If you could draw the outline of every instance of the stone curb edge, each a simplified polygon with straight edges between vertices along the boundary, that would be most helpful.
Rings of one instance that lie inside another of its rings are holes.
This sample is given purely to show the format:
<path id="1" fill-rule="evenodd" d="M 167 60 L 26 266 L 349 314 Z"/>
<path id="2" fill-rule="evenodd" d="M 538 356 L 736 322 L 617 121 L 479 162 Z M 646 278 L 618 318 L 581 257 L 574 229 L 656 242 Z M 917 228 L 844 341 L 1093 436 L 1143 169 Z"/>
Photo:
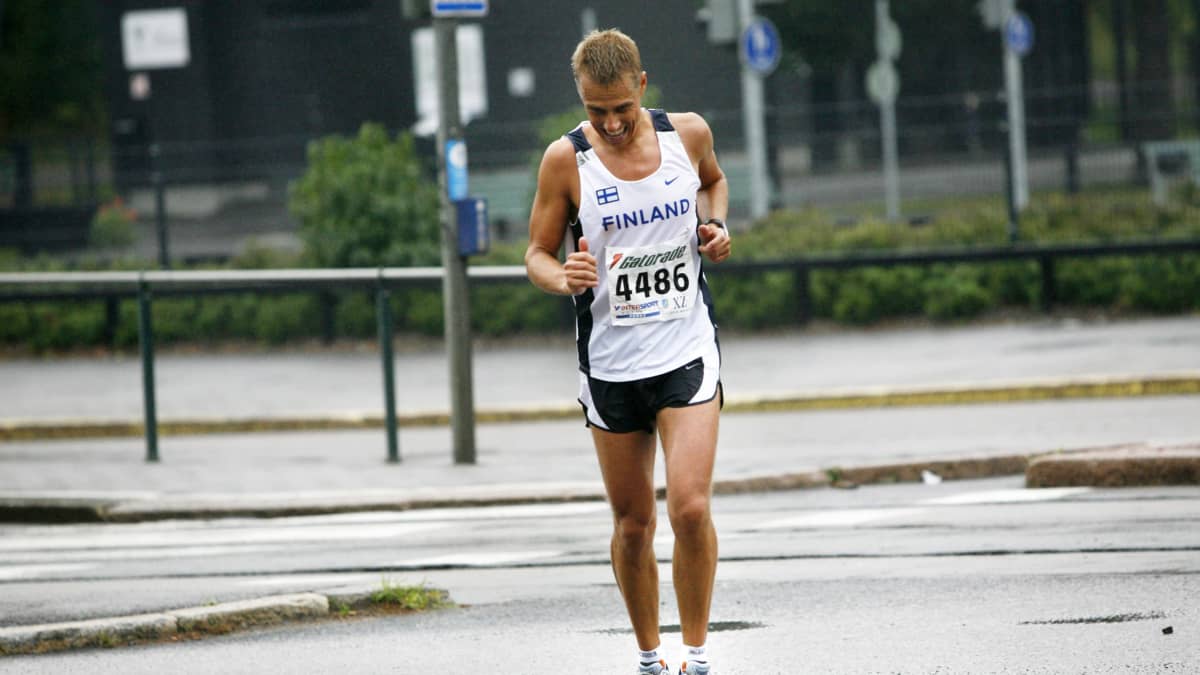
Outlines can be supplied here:
<path id="1" fill-rule="evenodd" d="M 1070 399 L 1184 395 L 1200 395 L 1200 373 L 1185 372 L 1165 375 L 1122 378 L 1089 377 L 1053 380 L 1040 380 L 992 385 L 935 386 L 899 389 L 873 388 L 816 393 L 795 393 L 727 398 L 725 412 L 771 412 L 859 408 L 973 404 Z M 180 418 L 159 420 L 158 435 L 185 435 L 320 430 L 370 429 L 384 427 L 384 415 L 364 414 L 319 415 L 234 418 Z M 144 435 L 143 423 L 137 421 L 72 419 L 55 420 L 0 420 L 0 442 L 78 438 L 136 437 Z M 578 404 L 537 404 L 524 407 L 478 409 L 475 420 L 480 423 L 525 422 L 575 418 L 580 414 Z M 400 427 L 443 426 L 449 425 L 449 414 L 443 410 L 400 413 L 396 419 Z"/>
<path id="2" fill-rule="evenodd" d="M 435 508 L 478 507 L 522 504 L 602 501 L 606 498 L 601 486 L 593 490 L 581 489 L 480 495 L 462 494 L 441 498 L 427 497 L 323 502 L 316 500 L 290 504 L 194 504 L 189 507 L 168 504 L 158 507 L 151 501 L 87 500 L 83 499 L 61 500 L 34 498 L 0 498 L 0 522 L 41 523 L 59 524 L 96 522 L 127 523 L 180 519 L 267 518 L 369 511 L 400 511 Z M 1049 456 L 1063 457 L 1100 450 L 1136 450 L 1147 446 L 1135 444 L 1098 448 L 1064 449 L 1055 452 L 916 460 L 910 462 L 841 466 L 798 472 L 754 475 L 713 480 L 713 493 L 719 495 L 923 481 L 923 472 L 930 471 L 947 480 L 979 479 L 1023 474 L 1033 460 Z M 660 485 L 657 490 L 660 499 L 666 492 Z"/>
<path id="3" fill-rule="evenodd" d="M 0 657 L 99 647 L 106 648 L 169 639 L 176 636 L 193 637 L 224 634 L 251 628 L 325 618 L 349 611 L 366 609 L 377 605 L 370 590 L 332 593 L 302 593 L 278 595 L 161 612 L 49 624 L 0 628 Z M 428 594 L 437 596 L 440 603 L 450 604 L 448 592 L 440 589 L 425 589 Z"/>

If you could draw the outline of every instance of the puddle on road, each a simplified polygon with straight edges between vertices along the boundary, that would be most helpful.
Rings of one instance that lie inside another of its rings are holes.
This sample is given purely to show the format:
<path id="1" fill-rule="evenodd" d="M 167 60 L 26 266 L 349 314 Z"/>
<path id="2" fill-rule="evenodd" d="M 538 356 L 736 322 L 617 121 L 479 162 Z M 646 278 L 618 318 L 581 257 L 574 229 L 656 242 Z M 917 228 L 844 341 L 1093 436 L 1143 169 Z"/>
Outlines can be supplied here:
<path id="1" fill-rule="evenodd" d="M 1166 617 L 1165 613 L 1157 611 L 1146 613 L 1131 613 L 1092 617 L 1023 621 L 1018 625 L 1057 625 L 1080 624 L 1103 624 L 1131 622 L 1162 619 Z"/>
<path id="2" fill-rule="evenodd" d="M 708 632 L 724 632 L 756 629 L 765 627 L 768 625 L 760 622 L 730 621 L 720 621 L 716 622 L 710 622 Z M 598 630 L 593 632 L 601 634 L 617 635 L 618 634 L 632 634 L 632 628 L 613 628 Z M 659 628 L 661 633 L 681 633 L 681 626 L 678 624 L 663 625 Z"/>

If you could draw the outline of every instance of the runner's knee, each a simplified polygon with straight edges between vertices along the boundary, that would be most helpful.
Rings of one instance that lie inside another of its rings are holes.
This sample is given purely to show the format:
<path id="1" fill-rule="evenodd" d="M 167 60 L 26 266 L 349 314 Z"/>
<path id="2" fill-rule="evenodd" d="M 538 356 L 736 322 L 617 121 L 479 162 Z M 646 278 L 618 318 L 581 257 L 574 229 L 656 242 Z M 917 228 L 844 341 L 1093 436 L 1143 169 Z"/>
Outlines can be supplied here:
<path id="1" fill-rule="evenodd" d="M 619 541 L 626 554 L 635 555 L 639 553 L 652 543 L 655 531 L 656 519 L 653 513 L 648 516 L 640 514 L 628 514 L 615 517 L 615 536 Z"/>
<path id="2" fill-rule="evenodd" d="M 706 527 L 710 521 L 710 500 L 708 495 L 690 495 L 669 501 L 669 511 L 672 529 L 677 537 L 686 537 L 696 534 Z"/>

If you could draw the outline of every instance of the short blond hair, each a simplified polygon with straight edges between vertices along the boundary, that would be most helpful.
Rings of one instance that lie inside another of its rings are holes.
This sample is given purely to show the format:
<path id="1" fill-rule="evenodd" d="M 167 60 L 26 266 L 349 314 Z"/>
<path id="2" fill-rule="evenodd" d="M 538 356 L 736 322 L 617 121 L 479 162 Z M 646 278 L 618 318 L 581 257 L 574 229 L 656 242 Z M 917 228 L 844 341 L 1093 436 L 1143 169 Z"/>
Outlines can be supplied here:
<path id="1" fill-rule="evenodd" d="M 610 85 L 627 76 L 637 78 L 642 72 L 639 49 L 633 39 L 618 29 L 609 29 L 601 31 L 594 30 L 582 39 L 577 46 L 571 60 L 572 74 L 577 81 L 581 75 L 587 75 L 590 80 L 600 85 Z"/>

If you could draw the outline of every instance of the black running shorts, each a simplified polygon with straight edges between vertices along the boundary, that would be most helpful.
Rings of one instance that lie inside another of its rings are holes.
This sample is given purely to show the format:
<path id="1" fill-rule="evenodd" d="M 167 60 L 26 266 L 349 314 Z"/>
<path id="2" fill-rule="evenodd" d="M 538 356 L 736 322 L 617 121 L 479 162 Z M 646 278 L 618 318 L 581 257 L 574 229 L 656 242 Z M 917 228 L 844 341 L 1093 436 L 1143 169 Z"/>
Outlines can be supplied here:
<path id="1" fill-rule="evenodd" d="M 706 403 L 722 393 L 719 378 L 719 356 L 714 348 L 710 354 L 700 357 L 674 370 L 649 378 L 624 382 L 612 382 L 596 379 L 582 373 L 579 401 L 583 408 L 587 425 L 616 433 L 643 432 L 654 433 L 657 413 L 667 407 L 684 407 Z"/>

